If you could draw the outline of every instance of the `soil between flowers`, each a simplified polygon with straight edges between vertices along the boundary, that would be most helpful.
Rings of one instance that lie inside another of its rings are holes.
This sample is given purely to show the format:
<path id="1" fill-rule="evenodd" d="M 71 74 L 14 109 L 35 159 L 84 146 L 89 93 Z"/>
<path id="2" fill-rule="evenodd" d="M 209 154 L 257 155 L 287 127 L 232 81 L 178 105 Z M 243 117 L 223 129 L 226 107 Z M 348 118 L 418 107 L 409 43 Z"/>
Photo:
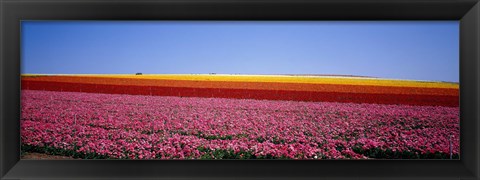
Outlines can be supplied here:
<path id="1" fill-rule="evenodd" d="M 29 152 L 25 152 L 21 157 L 21 159 L 30 160 L 72 160 L 76 158 L 66 156 L 56 155 L 51 155 L 44 153 Z"/>

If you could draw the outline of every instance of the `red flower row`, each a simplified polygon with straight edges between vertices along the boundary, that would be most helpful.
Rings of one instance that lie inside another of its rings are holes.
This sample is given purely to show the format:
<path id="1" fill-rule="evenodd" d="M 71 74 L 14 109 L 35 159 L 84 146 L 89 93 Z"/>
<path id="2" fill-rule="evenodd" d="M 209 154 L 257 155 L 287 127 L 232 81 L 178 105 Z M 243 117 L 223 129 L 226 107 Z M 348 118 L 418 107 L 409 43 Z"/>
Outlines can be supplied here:
<path id="1" fill-rule="evenodd" d="M 274 90 L 240 89 L 214 88 L 197 88 L 175 87 L 149 86 L 112 85 L 100 84 L 72 83 L 60 82 L 32 81 L 22 80 L 22 89 L 27 90 L 43 90 L 54 91 L 77 92 L 103 93 L 112 94 L 148 95 L 161 96 L 201 97 L 227 98 L 244 99 L 282 100 L 321 102 L 342 102 L 361 103 L 384 104 L 419 105 L 426 106 L 438 106 L 459 107 L 459 96 L 433 95 L 405 94 L 384 94 L 362 93 L 328 92 L 302 91 Z"/>
<path id="2" fill-rule="evenodd" d="M 458 88 L 445 88 L 423 87 L 408 87 L 369 85 L 347 84 L 325 84 L 303 83 L 277 82 L 264 82 L 230 81 L 205 81 L 183 80 L 150 79 L 134 78 L 119 78 L 99 77 L 69 76 L 42 76 L 38 77 L 21 77 L 27 83 L 33 81 L 76 83 L 113 85 L 136 86 L 159 86 L 174 87 L 197 88 L 212 88 L 237 89 L 277 90 L 298 91 L 331 92 L 358 93 L 392 94 L 406 94 L 429 95 L 439 95 L 458 96 L 459 94 Z"/>

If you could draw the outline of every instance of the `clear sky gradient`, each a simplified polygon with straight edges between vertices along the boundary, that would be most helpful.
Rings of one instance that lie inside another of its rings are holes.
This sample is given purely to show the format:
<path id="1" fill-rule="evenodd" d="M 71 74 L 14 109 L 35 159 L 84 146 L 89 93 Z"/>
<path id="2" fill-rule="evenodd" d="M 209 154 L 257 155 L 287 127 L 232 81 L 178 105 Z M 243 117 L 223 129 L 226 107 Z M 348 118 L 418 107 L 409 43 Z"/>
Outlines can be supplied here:
<path id="1" fill-rule="evenodd" d="M 444 81 L 459 82 L 459 21 L 453 21 L 289 21 L 236 21 L 141 21 L 22 21 L 22 47 L 21 72 L 31 74 L 128 74 L 140 72 L 147 74 L 196 74 L 200 73 L 237 74 L 332 74 L 370 76 L 387 78 Z"/>

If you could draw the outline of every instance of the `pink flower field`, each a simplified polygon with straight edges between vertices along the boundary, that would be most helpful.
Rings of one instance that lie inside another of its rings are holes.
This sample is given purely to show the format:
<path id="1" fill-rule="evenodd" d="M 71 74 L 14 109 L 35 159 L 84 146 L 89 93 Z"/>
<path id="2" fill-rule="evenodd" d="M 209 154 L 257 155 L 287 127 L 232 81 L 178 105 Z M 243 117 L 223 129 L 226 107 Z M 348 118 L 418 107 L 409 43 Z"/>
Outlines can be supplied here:
<path id="1" fill-rule="evenodd" d="M 266 100 L 155 96 L 26 90 L 22 90 L 21 107 L 21 134 L 22 150 L 69 156 L 86 159 L 449 159 L 451 155 L 455 159 L 459 159 L 460 141 L 459 107 L 395 105 L 322 102 L 276 101 Z"/>

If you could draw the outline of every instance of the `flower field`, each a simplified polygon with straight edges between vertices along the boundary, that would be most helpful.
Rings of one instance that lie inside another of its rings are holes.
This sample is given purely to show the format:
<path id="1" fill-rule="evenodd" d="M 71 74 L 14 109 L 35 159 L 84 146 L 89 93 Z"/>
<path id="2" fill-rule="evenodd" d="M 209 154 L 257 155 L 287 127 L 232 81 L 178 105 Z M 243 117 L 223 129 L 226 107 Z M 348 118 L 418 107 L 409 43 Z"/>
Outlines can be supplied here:
<path id="1" fill-rule="evenodd" d="M 21 121 L 21 133 L 22 151 L 54 154 L 86 159 L 451 159 L 459 159 L 460 146 L 459 99 L 458 84 L 451 83 L 361 78 L 350 78 L 278 76 L 174 75 L 139 76 L 119 75 L 61 76 L 22 76 Z"/>
<path id="2" fill-rule="evenodd" d="M 419 82 L 399 80 L 364 79 L 340 78 L 332 78 L 276 76 L 221 76 L 214 75 L 210 76 L 192 75 L 189 80 L 187 76 L 179 75 L 175 81 L 173 76 L 54 76 L 26 77 L 22 78 L 22 89 L 76 92 L 142 95 L 221 98 L 276 100 L 310 101 L 319 102 L 343 102 L 389 104 L 422 105 L 432 105 L 456 107 L 459 103 L 458 84 L 430 82 Z M 232 81 L 227 81 L 228 77 Z M 292 81 L 297 78 L 297 82 Z"/>

